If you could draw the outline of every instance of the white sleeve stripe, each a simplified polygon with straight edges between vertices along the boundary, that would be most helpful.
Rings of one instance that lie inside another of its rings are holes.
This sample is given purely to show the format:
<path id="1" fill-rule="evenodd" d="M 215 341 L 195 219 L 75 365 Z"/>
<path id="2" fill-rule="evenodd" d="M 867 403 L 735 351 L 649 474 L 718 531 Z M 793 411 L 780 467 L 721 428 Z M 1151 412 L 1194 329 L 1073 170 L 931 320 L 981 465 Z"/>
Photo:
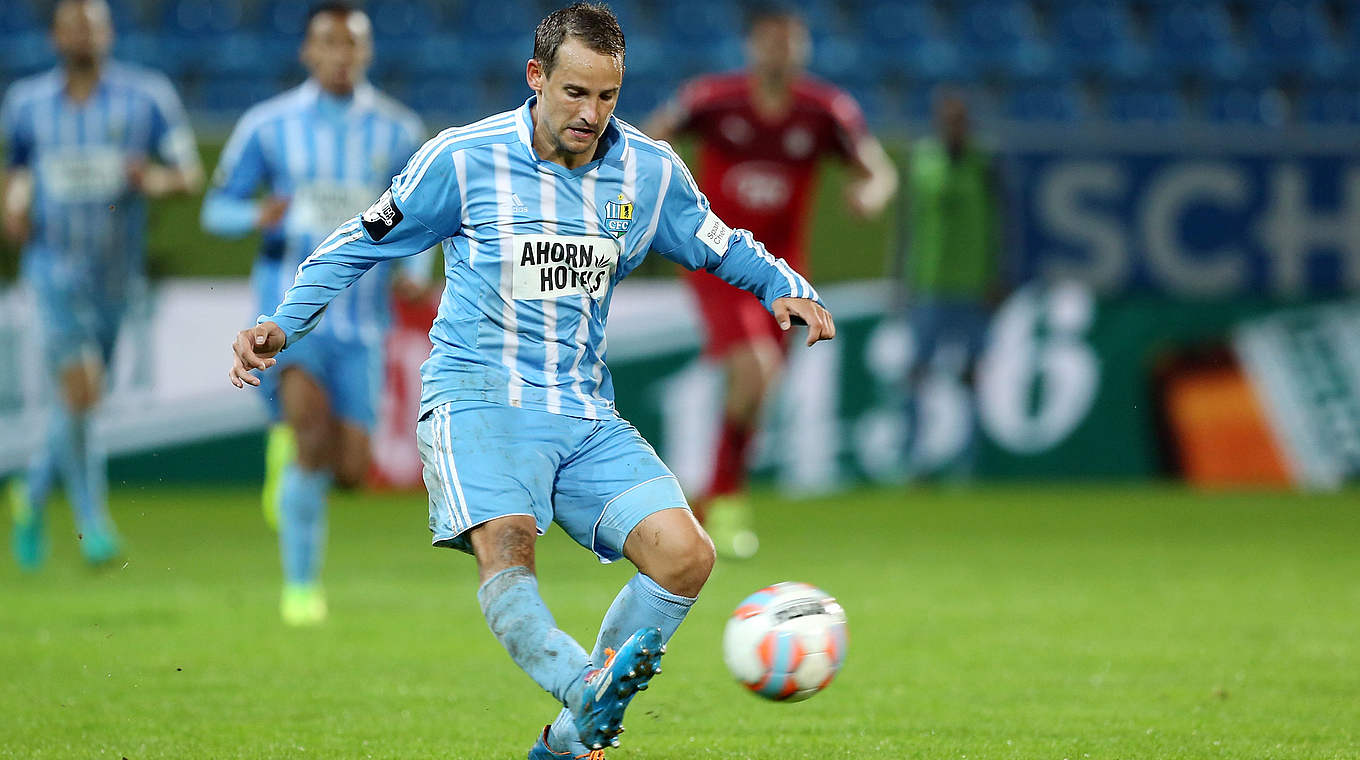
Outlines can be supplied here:
<path id="1" fill-rule="evenodd" d="M 757 255 L 784 277 L 789 287 L 790 293 L 796 297 L 801 291 L 797 283 L 800 278 L 781 260 L 776 259 L 764 248 L 763 244 L 756 242 L 748 230 L 740 230 L 739 235 Z"/>
<path id="2" fill-rule="evenodd" d="M 409 165 L 414 167 L 428 159 L 431 153 L 436 153 L 447 141 L 460 135 L 468 134 L 473 131 L 494 126 L 501 126 L 507 115 L 502 114 L 498 116 L 489 118 L 464 127 L 446 129 L 424 144 L 410 160 Z"/>
<path id="3" fill-rule="evenodd" d="M 661 178 L 659 184 L 659 189 L 656 201 L 653 205 L 653 215 L 646 232 L 645 243 L 649 247 L 654 239 L 662 214 L 662 209 L 671 178 L 672 170 L 670 162 L 661 162 Z"/>
<path id="4" fill-rule="evenodd" d="M 316 258 L 362 237 L 363 230 L 357 217 L 342 225 L 334 232 L 310 255 L 299 265 L 298 271 Z"/>
<path id="5" fill-rule="evenodd" d="M 512 130 L 495 131 L 507 126 L 509 117 L 503 116 L 493 123 L 479 122 L 471 126 L 447 130 L 429 141 L 413 156 L 409 164 L 412 169 L 420 167 L 414 177 L 408 177 L 406 182 L 394 193 L 402 200 L 406 200 L 412 190 L 419 182 L 433 161 L 446 146 L 451 145 L 459 140 L 505 133 Z"/>
<path id="6" fill-rule="evenodd" d="M 419 184 L 429 169 L 445 150 L 457 150 L 460 143 L 477 138 L 507 134 L 515 131 L 515 127 L 511 126 L 502 129 L 457 136 L 446 140 L 426 157 L 423 165 L 415 176 L 409 179 L 396 194 L 401 200 L 405 201 Z"/>

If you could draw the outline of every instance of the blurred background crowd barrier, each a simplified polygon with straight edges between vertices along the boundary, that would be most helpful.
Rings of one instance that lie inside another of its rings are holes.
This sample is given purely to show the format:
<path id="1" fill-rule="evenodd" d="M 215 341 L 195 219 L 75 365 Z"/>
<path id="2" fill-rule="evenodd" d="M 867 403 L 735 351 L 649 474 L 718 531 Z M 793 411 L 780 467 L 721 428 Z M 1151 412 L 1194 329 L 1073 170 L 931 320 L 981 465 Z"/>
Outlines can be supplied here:
<path id="1" fill-rule="evenodd" d="M 868 480 L 898 482 L 925 475 L 966 478 L 1185 478 L 1202 484 L 1335 487 L 1360 473 L 1360 180 L 1360 3 L 1317 0 L 806 0 L 799 4 L 813 34 L 812 71 L 853 93 L 904 173 L 913 140 L 932 131 L 932 99 L 943 84 L 963 94 L 1004 178 L 1006 298 L 994 312 L 990 341 L 969 382 L 942 369 L 908 390 L 915 342 L 888 274 L 906 246 L 909 191 L 888 221 L 856 223 L 839 208 L 835 173 L 822 189 L 811 250 L 815 278 L 844 328 L 833 344 L 795 353 L 788 386 L 771 409 L 758 472 L 799 490 L 821 490 Z M 225 382 L 230 334 L 254 315 L 245 277 L 254 248 L 207 238 L 198 229 L 196 199 L 156 208 L 151 253 L 156 286 L 126 331 L 172 336 L 184 349 L 152 356 L 143 341 L 124 339 L 101 429 L 121 480 L 255 479 L 264 410 Z M 297 51 L 308 4 L 286 0 L 111 0 L 117 32 L 114 55 L 170 74 L 192 115 L 208 168 L 242 110 L 302 80 Z M 432 131 L 517 106 L 528 95 L 522 68 L 545 5 L 527 0 L 377 1 L 366 4 L 377 38 L 373 83 L 419 111 Z M 653 265 L 619 291 L 609 339 L 621 410 L 651 438 L 686 483 L 703 483 L 707 449 L 716 429 L 717 370 L 699 358 L 698 324 L 670 267 Z M 630 49 L 619 116 L 638 122 L 690 76 L 741 65 L 742 5 L 714 0 L 677 2 L 614 2 Z M 428 314 L 415 309 L 395 342 L 376 478 L 393 486 L 419 483 L 411 425 L 412 366 L 424 356 Z M 53 65 L 44 3 L 6 0 L 0 18 L 0 86 Z M 28 362 L 0 365 L 0 424 L 8 431 L 36 430 L 41 379 Z M 0 348 L 33 357 L 25 294 L 12 287 L 0 297 Z M 0 470 L 18 467 L 36 435 L 7 434 L 0 448 Z M 786 429 L 814 432 L 807 450 L 776 448 Z M 964 471 L 950 469 L 975 425 L 980 440 Z M 3 256 L 6 283 L 12 282 L 16 255 Z"/>

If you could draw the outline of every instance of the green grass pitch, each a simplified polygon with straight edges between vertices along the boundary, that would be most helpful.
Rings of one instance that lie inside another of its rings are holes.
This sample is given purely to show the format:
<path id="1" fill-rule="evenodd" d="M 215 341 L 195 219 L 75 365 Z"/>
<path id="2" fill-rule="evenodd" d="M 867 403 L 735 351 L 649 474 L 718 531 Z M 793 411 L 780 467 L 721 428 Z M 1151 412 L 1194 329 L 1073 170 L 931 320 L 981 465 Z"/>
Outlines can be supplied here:
<path id="1" fill-rule="evenodd" d="M 691 617 L 671 644 L 662 676 L 632 704 L 618 758 L 1302 758 L 1360 758 L 1360 516 L 1355 495 L 1203 495 L 1165 486 L 1005 487 L 967 491 L 869 490 L 805 501 L 758 495 L 764 549 L 755 562 L 720 565 Z M 126 564 L 95 573 L 79 565 L 65 509 L 54 509 L 54 553 L 42 573 L 24 577 L 7 564 L 0 575 L 0 758 L 520 758 L 556 706 L 512 665 L 485 627 L 474 599 L 475 571 L 470 557 L 428 547 L 422 495 L 341 495 L 334 499 L 326 578 L 333 618 L 319 630 L 285 630 L 277 620 L 278 562 L 273 541 L 249 489 L 120 489 L 112 501 L 131 550 Z M 719 640 L 726 616 L 743 595 L 770 582 L 797 579 L 820 585 L 840 597 L 849 616 L 851 640 L 846 667 L 827 691 L 799 705 L 765 703 L 730 681 L 720 661 Z M 540 544 L 541 589 L 563 627 L 586 643 L 629 568 L 600 566 L 556 530 Z"/>

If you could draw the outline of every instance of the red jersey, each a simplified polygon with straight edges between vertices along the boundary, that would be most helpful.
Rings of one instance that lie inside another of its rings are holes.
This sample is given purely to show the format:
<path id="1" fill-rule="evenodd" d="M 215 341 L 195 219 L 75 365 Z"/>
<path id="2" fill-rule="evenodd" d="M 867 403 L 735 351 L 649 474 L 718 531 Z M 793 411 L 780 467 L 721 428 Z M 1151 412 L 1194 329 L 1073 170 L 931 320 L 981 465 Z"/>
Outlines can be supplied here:
<path id="1" fill-rule="evenodd" d="M 834 86 L 806 75 L 797 79 L 792 88 L 792 102 L 783 115 L 767 118 L 757 113 L 752 102 L 752 83 L 746 72 L 701 77 L 684 86 L 673 107 L 680 109 L 679 130 L 699 138 L 698 181 L 716 214 L 731 227 L 746 229 L 773 254 L 787 259 L 795 269 L 804 269 L 808 203 L 813 194 L 818 161 L 829 154 L 845 161 L 854 155 L 855 145 L 868 134 L 862 112 L 852 97 Z"/>

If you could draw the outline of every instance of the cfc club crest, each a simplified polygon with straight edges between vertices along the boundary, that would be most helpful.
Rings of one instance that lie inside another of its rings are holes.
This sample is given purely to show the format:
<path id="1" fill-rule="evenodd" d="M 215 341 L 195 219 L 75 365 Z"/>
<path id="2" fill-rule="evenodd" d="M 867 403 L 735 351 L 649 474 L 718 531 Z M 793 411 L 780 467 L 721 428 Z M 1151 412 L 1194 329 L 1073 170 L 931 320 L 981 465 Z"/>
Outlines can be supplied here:
<path id="1" fill-rule="evenodd" d="M 627 232 L 633 217 L 634 206 L 632 202 L 627 200 L 623 194 L 619 194 L 616 201 L 610 201 L 605 204 L 605 228 L 616 237 L 620 237 Z"/>

